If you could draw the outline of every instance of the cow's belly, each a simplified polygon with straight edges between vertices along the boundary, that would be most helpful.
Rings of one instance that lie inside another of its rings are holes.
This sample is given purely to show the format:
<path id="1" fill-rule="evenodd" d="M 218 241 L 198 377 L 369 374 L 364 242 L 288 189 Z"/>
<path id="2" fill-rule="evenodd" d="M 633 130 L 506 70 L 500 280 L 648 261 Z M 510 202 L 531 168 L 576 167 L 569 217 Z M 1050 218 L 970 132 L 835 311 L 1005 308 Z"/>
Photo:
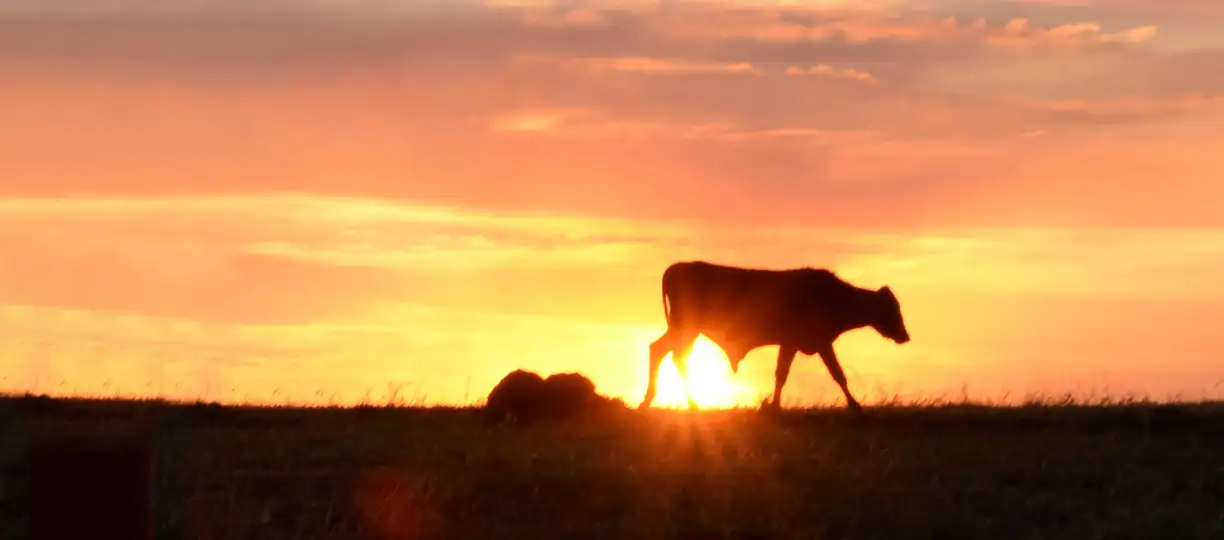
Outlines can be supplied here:
<path id="1" fill-rule="evenodd" d="M 834 338 L 820 321 L 802 320 L 780 313 L 747 309 L 721 309 L 702 312 L 693 322 L 693 330 L 705 335 L 731 356 L 742 356 L 756 348 L 775 345 L 792 347 L 807 355 L 814 354 L 831 343 Z"/>
<path id="2" fill-rule="evenodd" d="M 709 317 L 700 321 L 696 329 L 732 356 L 743 356 L 753 349 L 769 345 L 780 345 L 785 339 L 783 329 L 767 320 L 755 319 L 748 317 L 735 318 L 719 317 Z"/>
<path id="3" fill-rule="evenodd" d="M 732 349 L 745 352 L 757 347 L 769 345 L 781 345 L 789 335 L 795 333 L 795 322 L 785 315 L 773 297 L 759 293 L 738 290 L 733 292 L 725 291 L 720 294 L 709 293 L 680 297 L 675 313 L 680 312 L 678 319 L 687 330 L 701 333 L 730 353 Z"/>

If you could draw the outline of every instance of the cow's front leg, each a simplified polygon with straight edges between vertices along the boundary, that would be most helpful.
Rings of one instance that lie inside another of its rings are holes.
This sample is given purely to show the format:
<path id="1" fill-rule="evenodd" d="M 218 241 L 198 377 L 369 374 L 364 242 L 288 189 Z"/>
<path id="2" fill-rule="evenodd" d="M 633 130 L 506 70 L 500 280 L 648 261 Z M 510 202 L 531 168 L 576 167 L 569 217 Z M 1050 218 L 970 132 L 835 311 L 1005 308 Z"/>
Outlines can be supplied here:
<path id="1" fill-rule="evenodd" d="M 686 337 L 679 341 L 680 343 L 673 349 L 672 358 L 678 374 L 682 381 L 689 408 L 694 409 L 699 407 L 693 398 L 691 392 L 691 386 L 689 380 L 689 372 L 687 366 L 688 357 L 690 356 L 695 343 L 695 337 L 691 338 Z"/>
<path id="2" fill-rule="evenodd" d="M 781 400 L 782 392 L 788 378 L 791 367 L 798 350 L 794 348 L 783 346 L 779 348 L 775 373 L 775 387 L 771 407 L 775 410 L 781 410 Z"/>
<path id="3" fill-rule="evenodd" d="M 839 385 L 843 392 L 847 401 L 847 405 L 850 410 L 857 413 L 861 411 L 861 406 L 853 396 L 848 388 L 847 380 L 831 344 L 823 349 L 818 352 L 821 357 L 834 381 Z"/>
<path id="4" fill-rule="evenodd" d="M 657 393 L 657 383 L 658 375 L 663 359 L 671 349 L 674 338 L 673 330 L 669 329 L 665 334 L 650 344 L 649 351 L 648 384 L 645 396 L 638 409 L 645 409 L 650 407 Z"/>

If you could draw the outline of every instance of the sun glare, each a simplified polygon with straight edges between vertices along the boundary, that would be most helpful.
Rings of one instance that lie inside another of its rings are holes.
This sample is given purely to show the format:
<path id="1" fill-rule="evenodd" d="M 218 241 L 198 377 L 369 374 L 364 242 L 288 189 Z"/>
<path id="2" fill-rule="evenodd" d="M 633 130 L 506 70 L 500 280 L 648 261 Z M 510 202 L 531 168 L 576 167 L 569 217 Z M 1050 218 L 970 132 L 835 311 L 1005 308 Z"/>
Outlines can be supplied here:
<path id="1" fill-rule="evenodd" d="M 749 389 L 735 381 L 726 357 L 719 347 L 704 336 L 700 336 L 696 342 L 688 361 L 689 373 L 689 381 L 694 399 L 701 408 L 728 408 L 747 403 L 749 399 Z M 660 369 L 658 381 L 658 394 L 654 406 L 670 408 L 683 408 L 687 406 L 683 384 L 669 353 Z"/>

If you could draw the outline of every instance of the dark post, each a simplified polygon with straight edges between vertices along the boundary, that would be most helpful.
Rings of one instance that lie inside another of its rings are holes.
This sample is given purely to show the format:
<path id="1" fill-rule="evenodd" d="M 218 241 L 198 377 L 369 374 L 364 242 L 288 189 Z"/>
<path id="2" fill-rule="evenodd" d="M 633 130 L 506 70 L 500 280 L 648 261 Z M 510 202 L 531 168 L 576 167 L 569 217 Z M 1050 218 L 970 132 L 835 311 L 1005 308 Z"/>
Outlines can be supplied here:
<path id="1" fill-rule="evenodd" d="M 31 442 L 27 451 L 28 475 L 28 539 L 33 540 L 77 540 L 89 538 L 113 540 L 151 540 L 153 536 L 152 501 L 152 463 L 151 442 L 147 434 L 84 434 L 47 436 Z"/>

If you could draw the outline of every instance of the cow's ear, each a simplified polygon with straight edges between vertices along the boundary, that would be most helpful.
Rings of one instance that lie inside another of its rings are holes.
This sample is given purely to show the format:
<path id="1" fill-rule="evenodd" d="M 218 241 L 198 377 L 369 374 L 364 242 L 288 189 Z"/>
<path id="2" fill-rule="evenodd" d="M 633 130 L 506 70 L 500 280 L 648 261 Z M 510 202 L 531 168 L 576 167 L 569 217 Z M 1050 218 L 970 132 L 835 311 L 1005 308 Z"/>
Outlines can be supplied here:
<path id="1" fill-rule="evenodd" d="M 891 289 L 887 286 L 882 286 L 877 292 L 876 296 L 883 305 L 890 305 L 896 302 L 896 298 Z"/>

